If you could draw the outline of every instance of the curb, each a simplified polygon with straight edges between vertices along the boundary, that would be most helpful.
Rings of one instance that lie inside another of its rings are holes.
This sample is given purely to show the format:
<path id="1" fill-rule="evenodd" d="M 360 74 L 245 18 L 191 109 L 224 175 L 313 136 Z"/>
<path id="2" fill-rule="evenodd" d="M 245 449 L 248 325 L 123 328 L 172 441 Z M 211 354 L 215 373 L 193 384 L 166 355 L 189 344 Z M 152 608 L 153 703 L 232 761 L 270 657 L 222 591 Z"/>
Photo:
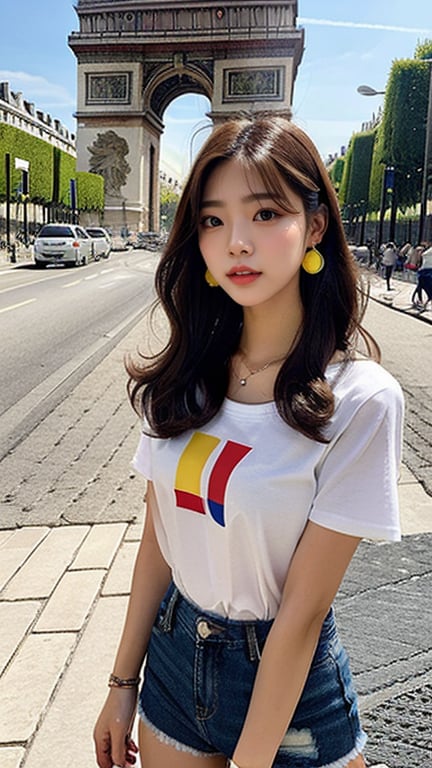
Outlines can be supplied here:
<path id="1" fill-rule="evenodd" d="M 432 316 L 430 317 L 424 315 L 424 312 L 420 312 L 410 311 L 410 309 L 396 306 L 391 302 L 389 302 L 383 299 L 380 299 L 372 294 L 370 294 L 370 299 L 397 312 L 407 315 L 413 318 L 432 325 Z M 377 767 L 381 768 L 381 766 Z"/>

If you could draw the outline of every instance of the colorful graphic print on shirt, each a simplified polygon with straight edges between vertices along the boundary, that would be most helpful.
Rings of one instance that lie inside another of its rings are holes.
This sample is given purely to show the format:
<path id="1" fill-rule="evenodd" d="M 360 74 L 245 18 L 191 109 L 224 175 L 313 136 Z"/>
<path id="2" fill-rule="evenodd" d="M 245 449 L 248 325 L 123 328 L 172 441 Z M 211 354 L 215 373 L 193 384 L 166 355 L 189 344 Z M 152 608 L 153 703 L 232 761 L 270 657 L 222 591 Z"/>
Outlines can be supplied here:
<path id="1" fill-rule="evenodd" d="M 245 456 L 251 451 L 251 447 L 227 439 L 223 448 L 219 454 L 210 472 L 207 491 L 206 500 L 201 496 L 201 479 L 203 471 L 212 454 L 221 442 L 220 438 L 200 432 L 195 432 L 183 451 L 178 462 L 175 483 L 176 506 L 202 514 L 206 514 L 206 506 L 213 520 L 221 526 L 225 527 L 225 494 L 228 482 L 232 473 Z"/>

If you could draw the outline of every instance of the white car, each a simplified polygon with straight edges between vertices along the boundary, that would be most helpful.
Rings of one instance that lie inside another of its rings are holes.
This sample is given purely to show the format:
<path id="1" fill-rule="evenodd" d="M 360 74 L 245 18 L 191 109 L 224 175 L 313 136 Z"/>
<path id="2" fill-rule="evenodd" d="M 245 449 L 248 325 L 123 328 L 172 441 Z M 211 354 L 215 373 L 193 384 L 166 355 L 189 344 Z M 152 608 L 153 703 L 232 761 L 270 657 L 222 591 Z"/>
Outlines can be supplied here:
<path id="1" fill-rule="evenodd" d="M 83 228 L 77 225 L 63 223 L 61 224 L 47 224 L 43 226 L 34 242 L 34 259 L 37 267 L 43 267 L 49 264 L 63 264 L 79 266 L 87 264 L 89 260 L 93 258 L 92 247 L 92 240 Z"/>
<path id="2" fill-rule="evenodd" d="M 105 229 L 101 227 L 87 227 L 85 232 L 90 236 L 92 243 L 92 247 L 95 260 L 99 260 L 101 258 L 108 258 L 110 254 L 112 243 L 111 237 Z"/>

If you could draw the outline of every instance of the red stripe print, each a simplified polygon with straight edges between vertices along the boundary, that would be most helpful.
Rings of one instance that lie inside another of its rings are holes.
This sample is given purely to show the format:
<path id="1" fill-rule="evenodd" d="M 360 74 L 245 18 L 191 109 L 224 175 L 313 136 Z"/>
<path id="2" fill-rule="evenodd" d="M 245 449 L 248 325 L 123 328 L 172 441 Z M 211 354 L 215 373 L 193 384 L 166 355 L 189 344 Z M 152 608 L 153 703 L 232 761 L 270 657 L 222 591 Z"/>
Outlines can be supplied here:
<path id="1" fill-rule="evenodd" d="M 196 495 L 186 491 L 176 490 L 175 489 L 176 504 L 177 506 L 186 509 L 200 513 L 205 515 L 205 510 L 203 501 L 202 497 Z"/>
<path id="2" fill-rule="evenodd" d="M 208 488 L 208 501 L 210 511 L 213 517 L 219 524 L 224 525 L 224 501 L 227 484 L 230 476 L 234 469 L 240 462 L 253 448 L 228 440 L 215 464 L 210 476 Z"/>

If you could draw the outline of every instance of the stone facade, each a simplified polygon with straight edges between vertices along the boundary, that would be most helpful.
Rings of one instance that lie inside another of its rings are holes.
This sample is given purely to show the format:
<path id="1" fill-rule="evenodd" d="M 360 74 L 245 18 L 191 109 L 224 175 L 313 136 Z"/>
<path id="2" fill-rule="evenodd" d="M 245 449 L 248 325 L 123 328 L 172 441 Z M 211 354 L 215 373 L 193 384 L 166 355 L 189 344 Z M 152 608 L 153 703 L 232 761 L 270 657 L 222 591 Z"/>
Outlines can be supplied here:
<path id="1" fill-rule="evenodd" d="M 51 115 L 36 108 L 34 103 L 26 100 L 21 92 L 15 92 L 11 90 L 8 82 L 0 82 L 0 122 L 12 125 L 49 143 L 74 156 L 76 152 L 75 145 L 75 135 L 68 130 L 59 120 L 51 117 Z"/>
<path id="2" fill-rule="evenodd" d="M 107 191 L 106 221 L 115 229 L 127 224 L 133 230 L 158 229 L 159 142 L 163 129 L 163 115 L 171 101 L 182 94 L 195 93 L 205 95 L 211 102 L 210 116 L 215 123 L 241 112 L 269 110 L 290 116 L 294 82 L 303 51 L 303 30 L 296 28 L 297 0 L 257 2 L 253 0 L 227 0 L 222 4 L 208 0 L 192 0 L 180 3 L 173 0 L 78 0 L 77 9 L 80 30 L 69 35 L 69 44 L 76 56 L 78 65 L 77 149 L 79 170 L 89 170 L 96 165 L 105 178 Z"/>

